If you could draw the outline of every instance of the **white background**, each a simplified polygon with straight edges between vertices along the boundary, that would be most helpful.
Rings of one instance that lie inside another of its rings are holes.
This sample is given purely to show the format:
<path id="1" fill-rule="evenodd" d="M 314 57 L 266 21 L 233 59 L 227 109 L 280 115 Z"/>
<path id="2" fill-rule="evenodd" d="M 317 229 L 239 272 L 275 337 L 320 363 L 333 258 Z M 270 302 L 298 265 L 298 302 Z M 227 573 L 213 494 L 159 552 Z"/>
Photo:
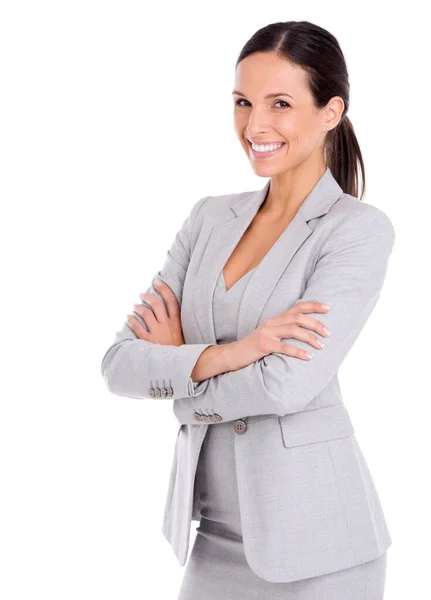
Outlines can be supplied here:
<path id="1" fill-rule="evenodd" d="M 177 426 L 171 402 L 122 398 L 107 392 L 100 370 L 101 359 L 132 307 L 164 262 L 166 253 L 193 204 L 204 196 L 261 189 L 266 181 L 255 175 L 233 130 L 234 64 L 243 45 L 256 30 L 274 21 L 311 20 L 336 35 L 347 60 L 351 87 L 350 118 L 355 128 L 366 164 L 367 202 L 385 211 L 393 221 L 397 237 L 381 299 L 340 371 L 343 397 L 376 484 L 393 540 L 389 553 L 385 600 L 422 597 L 429 580 L 430 494 L 425 488 L 430 473 L 429 388 L 430 166 L 428 25 L 417 1 L 400 8 L 392 3 L 298 3 L 274 2 L 212 3 L 150 3 L 125 1 L 23 2 L 3 2 L 0 15 L 1 221 L 1 467 L 0 596 L 6 600 L 42 597 L 46 600 L 175 598 L 184 572 L 160 530 Z M 198 525 L 193 521 L 190 548 Z"/>

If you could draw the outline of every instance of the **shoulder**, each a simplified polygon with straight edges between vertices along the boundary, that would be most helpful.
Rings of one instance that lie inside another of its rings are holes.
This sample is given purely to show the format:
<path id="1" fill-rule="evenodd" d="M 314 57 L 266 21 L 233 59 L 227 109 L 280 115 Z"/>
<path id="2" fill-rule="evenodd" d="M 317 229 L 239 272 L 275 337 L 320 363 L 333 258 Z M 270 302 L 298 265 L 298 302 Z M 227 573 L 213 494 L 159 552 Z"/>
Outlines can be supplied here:
<path id="1" fill-rule="evenodd" d="M 325 219 L 327 226 L 332 227 L 333 233 L 337 232 L 341 236 L 347 237 L 349 239 L 375 239 L 380 240 L 382 244 L 388 245 L 392 247 L 395 241 L 395 229 L 392 221 L 388 214 L 376 206 L 360 200 L 356 197 L 349 194 L 343 193 L 337 202 L 332 206 Z"/>
<path id="2" fill-rule="evenodd" d="M 247 201 L 251 194 L 256 193 L 256 191 L 245 191 L 247 192 L 221 194 L 219 195 L 209 195 L 202 198 L 195 203 L 192 208 L 191 215 L 194 222 L 201 222 L 205 219 L 218 219 L 231 214 L 230 207 L 233 202 Z"/>

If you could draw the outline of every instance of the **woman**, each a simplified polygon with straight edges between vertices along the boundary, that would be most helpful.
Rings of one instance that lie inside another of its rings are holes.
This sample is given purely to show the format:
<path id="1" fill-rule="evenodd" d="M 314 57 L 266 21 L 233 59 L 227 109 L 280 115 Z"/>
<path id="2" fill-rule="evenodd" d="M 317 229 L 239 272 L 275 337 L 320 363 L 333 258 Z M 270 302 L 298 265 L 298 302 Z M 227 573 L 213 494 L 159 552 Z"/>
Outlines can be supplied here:
<path id="1" fill-rule="evenodd" d="M 109 390 L 118 395 L 139 398 L 173 399 L 173 411 L 180 424 L 170 478 L 162 530 L 182 566 L 187 559 L 191 519 L 200 521 L 178 599 L 382 600 L 384 592 L 387 549 L 392 542 L 375 486 L 342 399 L 337 371 L 375 306 L 381 292 L 395 238 L 394 227 L 385 212 L 358 199 L 358 163 L 365 172 L 358 143 L 347 114 L 349 103 L 349 84 L 345 61 L 336 39 L 327 31 L 306 21 L 270 24 L 256 32 L 243 48 L 236 65 L 234 100 L 235 130 L 256 175 L 271 178 L 260 191 L 202 198 L 195 204 L 171 246 L 164 265 L 104 356 L 101 368 Z"/>

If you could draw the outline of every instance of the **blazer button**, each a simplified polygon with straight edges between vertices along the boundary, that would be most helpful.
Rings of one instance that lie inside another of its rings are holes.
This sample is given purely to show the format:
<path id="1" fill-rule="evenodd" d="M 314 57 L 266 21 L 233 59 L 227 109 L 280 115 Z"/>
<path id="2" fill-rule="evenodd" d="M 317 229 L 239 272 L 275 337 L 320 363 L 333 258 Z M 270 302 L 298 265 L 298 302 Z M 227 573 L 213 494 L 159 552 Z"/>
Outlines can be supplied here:
<path id="1" fill-rule="evenodd" d="M 156 387 L 155 389 L 154 387 L 154 397 L 156 398 L 160 398 L 161 394 L 160 388 Z"/>
<path id="2" fill-rule="evenodd" d="M 173 396 L 173 388 L 171 387 L 169 387 L 165 390 L 167 390 L 167 397 L 170 398 Z"/>
<path id="3" fill-rule="evenodd" d="M 216 423 L 222 421 L 222 417 L 221 416 L 217 414 L 213 414 L 212 416 L 211 414 L 211 420 Z"/>
<path id="4" fill-rule="evenodd" d="M 161 398 L 165 398 L 167 396 L 167 392 L 166 388 L 162 387 L 164 388 L 161 388 Z"/>
<path id="5" fill-rule="evenodd" d="M 237 434 L 241 435 L 245 433 L 247 429 L 247 424 L 244 420 L 240 419 L 234 421 L 234 430 Z"/>
<path id="6" fill-rule="evenodd" d="M 202 419 L 203 415 L 199 414 L 201 413 L 195 412 L 193 415 L 195 419 L 195 420 L 200 421 L 204 420 Z"/>
<path id="7" fill-rule="evenodd" d="M 154 388 L 151 387 L 149 392 L 150 398 L 154 398 L 155 396 Z"/>

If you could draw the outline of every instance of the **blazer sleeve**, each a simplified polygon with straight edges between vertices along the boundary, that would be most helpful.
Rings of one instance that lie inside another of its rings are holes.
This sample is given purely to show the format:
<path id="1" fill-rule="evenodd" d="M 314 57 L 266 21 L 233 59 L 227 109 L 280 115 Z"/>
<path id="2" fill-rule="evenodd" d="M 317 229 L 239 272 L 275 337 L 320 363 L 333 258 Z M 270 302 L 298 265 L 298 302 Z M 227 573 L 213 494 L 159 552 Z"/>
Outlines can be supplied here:
<path id="1" fill-rule="evenodd" d="M 308 313 L 330 329 L 331 334 L 324 338 L 325 346 L 319 350 L 302 341 L 289 338 L 282 338 L 299 348 L 309 351 L 314 356 L 309 361 L 274 352 L 241 369 L 220 374 L 200 382 L 194 382 L 196 398 L 175 400 L 172 410 L 181 424 L 196 424 L 195 411 L 208 415 L 219 414 L 223 422 L 243 417 L 265 414 L 283 415 L 303 411 L 309 402 L 325 388 L 335 374 L 366 323 L 378 300 L 386 274 L 390 255 L 395 241 L 395 231 L 389 217 L 381 210 L 371 205 L 362 205 L 358 211 L 345 217 L 333 230 L 321 249 L 313 272 L 299 301 L 315 301 L 330 304 L 330 309 L 325 313 Z"/>
<path id="2" fill-rule="evenodd" d="M 189 397 L 195 395 L 195 387 L 190 375 L 199 356 L 210 344 L 186 344 L 179 346 L 155 344 L 138 338 L 126 321 L 121 329 L 115 333 L 115 339 L 104 354 L 101 364 L 101 372 L 108 390 L 116 395 L 134 398 L 153 398 L 152 390 L 156 389 L 156 398 L 176 399 Z M 155 279 L 160 279 L 169 285 L 181 306 L 183 286 L 191 254 L 191 235 L 196 216 L 210 196 L 206 196 L 195 203 L 189 215 L 183 223 L 167 253 L 166 259 L 162 269 L 155 274 L 146 293 L 151 292 L 161 299 L 163 299 L 153 286 Z M 148 331 L 144 320 L 135 313 L 136 317 Z M 163 393 L 160 397 L 158 390 Z"/>

